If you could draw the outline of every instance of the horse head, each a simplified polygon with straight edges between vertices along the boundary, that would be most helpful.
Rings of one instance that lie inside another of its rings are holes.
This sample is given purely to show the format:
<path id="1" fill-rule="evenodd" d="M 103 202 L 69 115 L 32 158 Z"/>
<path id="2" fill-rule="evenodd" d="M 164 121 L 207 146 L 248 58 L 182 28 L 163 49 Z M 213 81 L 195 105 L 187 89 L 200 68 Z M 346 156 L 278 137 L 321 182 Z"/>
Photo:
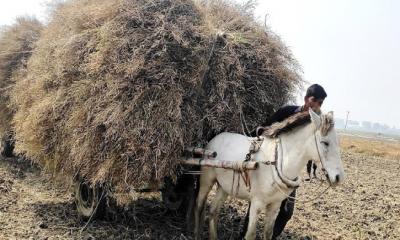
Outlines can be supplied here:
<path id="1" fill-rule="evenodd" d="M 336 186 L 342 182 L 345 176 L 343 167 L 341 159 L 339 142 L 337 134 L 334 127 L 334 120 L 333 111 L 326 114 L 321 114 L 319 115 L 311 109 L 309 111 L 311 121 L 314 127 L 314 132 L 313 141 L 315 144 L 309 148 L 310 154 L 313 160 L 321 162 L 323 170 L 329 182 L 332 186 Z"/>

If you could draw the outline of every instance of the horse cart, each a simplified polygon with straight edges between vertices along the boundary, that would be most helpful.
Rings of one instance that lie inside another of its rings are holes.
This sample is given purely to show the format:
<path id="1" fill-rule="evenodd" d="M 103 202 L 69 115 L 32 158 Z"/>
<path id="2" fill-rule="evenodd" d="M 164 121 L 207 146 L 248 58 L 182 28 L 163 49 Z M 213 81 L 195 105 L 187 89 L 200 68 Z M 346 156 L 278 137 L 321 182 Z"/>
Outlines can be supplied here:
<path id="1" fill-rule="evenodd" d="M 176 182 L 173 181 L 169 178 L 165 178 L 163 183 L 158 186 L 148 186 L 138 189 L 133 190 L 138 193 L 155 192 L 160 191 L 163 204 L 170 210 L 177 211 L 185 216 L 187 223 L 192 222 L 193 213 L 199 185 L 198 178 L 201 166 L 205 166 L 217 168 L 221 168 L 235 170 L 253 170 L 258 167 L 258 163 L 251 161 L 244 161 L 239 164 L 227 161 L 216 160 L 217 152 L 212 151 L 201 148 L 187 148 L 184 153 L 180 161 L 182 170 Z M 95 217 L 102 217 L 106 213 L 109 206 L 109 202 L 112 197 L 112 187 L 107 184 L 96 185 L 95 188 L 86 182 L 84 178 L 78 177 L 75 179 L 74 190 L 75 202 L 79 215 L 84 219 L 89 219 Z"/>

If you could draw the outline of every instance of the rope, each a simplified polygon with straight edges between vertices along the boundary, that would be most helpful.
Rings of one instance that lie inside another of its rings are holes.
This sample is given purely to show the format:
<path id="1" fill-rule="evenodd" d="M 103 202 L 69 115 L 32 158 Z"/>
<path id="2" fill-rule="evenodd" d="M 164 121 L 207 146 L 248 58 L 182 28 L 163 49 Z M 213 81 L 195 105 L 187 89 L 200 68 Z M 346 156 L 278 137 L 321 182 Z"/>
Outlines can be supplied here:
<path id="1" fill-rule="evenodd" d="M 232 173 L 233 173 L 232 180 L 231 190 L 231 194 L 233 197 L 237 197 L 239 189 L 240 176 L 238 174 L 238 177 L 237 180 L 238 178 L 236 189 L 236 193 L 234 193 L 234 188 L 233 190 L 235 183 L 235 175 L 239 173 L 237 172 L 239 171 L 233 170 Z"/>
<path id="2" fill-rule="evenodd" d="M 283 183 L 289 188 L 297 188 L 300 184 L 300 180 L 297 178 L 294 180 L 289 179 L 283 175 L 283 148 L 281 139 L 278 137 L 277 141 L 276 139 L 275 154 L 275 168 L 277 172 L 277 174 Z"/>
<path id="3" fill-rule="evenodd" d="M 215 49 L 218 38 L 218 34 L 216 34 L 213 36 L 211 48 L 207 59 L 207 64 L 204 70 L 203 77 L 202 75 L 202 80 L 201 85 L 202 83 L 202 89 L 199 91 L 202 91 L 204 94 L 204 86 L 208 77 L 210 69 L 210 65 L 213 57 L 214 57 Z M 204 115 L 201 119 L 195 122 L 196 124 L 204 121 L 212 112 L 218 105 L 215 105 L 208 110 L 209 113 Z M 211 40 L 210 43 L 211 45 Z"/>
<path id="4" fill-rule="evenodd" d="M 249 130 L 246 122 L 245 119 L 243 112 L 242 107 L 240 107 L 239 115 L 240 115 L 242 130 L 242 132 L 244 136 L 248 136 L 248 137 L 250 136 L 250 132 Z"/>
<path id="5" fill-rule="evenodd" d="M 235 161 L 233 165 L 234 170 L 237 171 L 244 171 L 244 169 L 243 162 L 239 161 Z"/>
<path id="6" fill-rule="evenodd" d="M 273 180 L 277 185 L 279 191 L 290 200 L 295 201 L 297 201 L 301 203 L 308 203 L 314 201 L 319 198 L 328 191 L 329 187 L 330 188 L 332 187 L 330 185 L 315 197 L 307 200 L 301 200 L 295 197 L 293 197 L 289 195 L 282 189 L 281 185 L 276 179 L 274 174 L 273 173 L 273 169 L 275 168 L 271 168 Z M 322 179 L 316 178 L 318 179 L 320 183 L 317 189 L 316 188 L 316 192 L 320 190 L 321 189 L 324 182 Z M 261 151 L 262 151 L 262 149 L 258 150 Z M 232 188 L 233 190 L 233 185 Z M 271 166 L 273 166 L 272 164 Z"/>
<path id="7" fill-rule="evenodd" d="M 319 198 L 324 194 L 326 193 L 329 188 L 331 188 L 331 186 L 330 185 L 319 194 L 315 197 L 307 200 L 301 200 L 295 197 L 293 197 L 289 195 L 285 192 L 282 189 L 280 185 L 276 180 L 274 174 L 272 173 L 273 178 L 275 183 L 277 183 L 277 187 L 280 192 L 288 199 L 292 201 L 296 201 L 302 203 L 308 203 L 314 201 Z M 317 189 L 316 191 L 318 191 L 322 186 L 324 182 L 325 181 L 320 180 L 320 184 Z"/>
<path id="8" fill-rule="evenodd" d="M 293 201 L 297 201 L 301 203 L 306 203 L 314 201 L 319 198 L 325 193 L 327 192 L 330 187 L 331 189 L 331 185 L 327 185 L 329 186 L 314 198 L 307 200 L 299 200 L 298 198 L 290 196 L 285 192 L 282 189 L 279 183 L 276 181 L 275 176 L 272 171 L 272 176 L 274 181 L 277 185 L 278 190 L 285 196 L 288 197 L 286 198 Z M 316 144 L 316 148 L 322 168 L 322 171 L 325 172 L 325 168 L 324 163 L 322 160 L 318 146 L 316 134 L 314 134 L 315 144 Z M 319 179 L 320 180 L 320 184 L 318 188 L 317 187 L 317 191 L 319 190 L 324 182 L 323 180 Z M 277 171 L 278 173 L 278 177 L 279 175 L 279 171 Z M 286 185 L 284 182 L 283 183 Z"/>
<path id="9" fill-rule="evenodd" d="M 207 64 L 205 71 L 202 78 L 202 83 L 203 85 L 205 81 L 208 76 L 211 62 L 214 55 L 216 43 L 218 39 L 218 34 L 215 34 L 215 36 L 213 38 L 212 46 L 208 57 Z"/>

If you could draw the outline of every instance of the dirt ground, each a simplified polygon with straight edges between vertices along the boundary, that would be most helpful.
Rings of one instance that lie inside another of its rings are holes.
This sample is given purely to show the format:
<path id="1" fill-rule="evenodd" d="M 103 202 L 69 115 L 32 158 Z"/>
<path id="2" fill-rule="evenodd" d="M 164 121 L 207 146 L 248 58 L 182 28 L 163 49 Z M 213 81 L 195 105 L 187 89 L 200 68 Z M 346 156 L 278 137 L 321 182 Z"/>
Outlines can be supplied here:
<path id="1" fill-rule="evenodd" d="M 16 158 L 0 159 L 0 239 L 158 239 L 191 239 L 191 236 L 185 233 L 185 220 L 176 213 L 168 211 L 162 204 L 157 194 L 139 196 L 130 205 L 118 210 L 119 214 L 112 219 L 104 220 L 93 220 L 87 224 L 78 218 L 74 205 L 70 187 L 62 186 L 54 187 L 48 175 L 40 174 L 40 170 L 30 165 L 30 163 Z M 329 189 L 327 193 L 316 200 L 309 203 L 297 203 L 294 215 L 280 239 L 400 239 L 400 185 L 398 180 L 400 169 L 400 160 L 390 160 L 379 158 L 368 157 L 346 151 L 342 154 L 347 176 L 344 184 L 336 189 Z M 246 202 L 229 199 L 222 210 L 219 228 L 219 239 L 237 239 L 240 231 L 247 206 Z M 318 196 L 318 183 L 305 182 L 298 192 L 300 200 L 307 200 Z M 261 236 L 261 223 L 258 232 Z"/>

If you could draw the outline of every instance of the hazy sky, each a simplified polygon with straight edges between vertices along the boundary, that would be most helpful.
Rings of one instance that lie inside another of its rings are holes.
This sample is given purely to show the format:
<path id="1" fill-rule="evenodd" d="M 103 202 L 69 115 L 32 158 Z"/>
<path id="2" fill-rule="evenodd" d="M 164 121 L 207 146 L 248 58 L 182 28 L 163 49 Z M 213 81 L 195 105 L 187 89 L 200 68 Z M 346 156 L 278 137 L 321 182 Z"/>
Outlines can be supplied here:
<path id="1" fill-rule="evenodd" d="M 291 49 L 303 67 L 305 79 L 311 83 L 319 83 L 325 87 L 328 96 L 323 107 L 324 111 L 334 110 L 337 117 L 345 117 L 347 110 L 350 110 L 350 119 L 375 121 L 400 127 L 400 107 L 398 107 L 400 91 L 400 25 L 400 1 L 393 0 L 275 0 L 273 1 L 261 1 L 257 9 L 257 15 L 263 17 L 268 13 L 268 23 L 276 33 L 278 33 Z"/>
<path id="2" fill-rule="evenodd" d="M 268 24 L 286 43 L 292 50 L 295 56 L 303 67 L 305 80 L 311 83 L 318 83 L 324 86 L 327 91 L 328 96 L 323 107 L 324 111 L 334 110 L 337 117 L 345 118 L 346 110 L 350 110 L 350 118 L 356 120 L 366 120 L 384 123 L 400 128 L 400 111 L 397 105 L 400 88 L 400 30 L 398 24 L 400 20 L 400 1 L 394 0 L 266 0 L 260 0 L 255 14 L 263 19 L 268 13 Z M 45 10 L 45 0 L 15 0 L 0 2 L 0 25 L 11 23 L 17 15 L 37 15 L 43 21 Z"/>
<path id="3" fill-rule="evenodd" d="M 44 20 L 44 17 L 46 9 L 46 0 L 9 0 L 11 1 L 2 0 L 0 3 L 0 25 L 10 24 L 14 21 L 15 17 L 23 15 L 34 15 L 40 19 L 40 20 Z"/>

